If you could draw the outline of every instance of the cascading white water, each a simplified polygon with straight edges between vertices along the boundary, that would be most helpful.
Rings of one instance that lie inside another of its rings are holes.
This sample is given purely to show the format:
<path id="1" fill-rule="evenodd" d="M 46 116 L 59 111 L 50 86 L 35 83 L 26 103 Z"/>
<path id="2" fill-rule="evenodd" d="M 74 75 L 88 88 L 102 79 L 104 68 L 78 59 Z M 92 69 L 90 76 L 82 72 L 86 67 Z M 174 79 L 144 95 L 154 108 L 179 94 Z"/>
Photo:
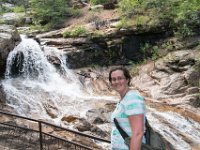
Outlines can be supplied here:
<path id="1" fill-rule="evenodd" d="M 92 95 L 88 94 L 82 86 L 74 73 L 70 70 L 66 68 L 66 64 L 63 57 L 62 53 L 55 48 L 44 47 L 44 51 L 48 56 L 52 52 L 58 58 L 60 58 L 61 70 L 62 75 L 57 71 L 53 65 L 49 63 L 44 53 L 38 43 L 31 39 L 23 39 L 21 43 L 8 55 L 5 78 L 2 82 L 3 87 L 6 94 L 7 103 L 16 110 L 19 114 L 33 118 L 39 119 L 52 120 L 56 123 L 60 124 L 60 120 L 65 114 L 83 117 L 85 113 L 95 101 L 93 100 L 98 100 L 107 99 L 112 100 L 112 98 Z M 150 107 L 147 116 L 155 129 L 160 133 L 178 150 L 191 150 L 191 145 L 180 136 L 185 136 L 196 144 L 200 139 L 200 125 L 194 121 L 189 120 L 175 113 L 169 112 L 160 112 Z M 50 110 L 55 116 L 52 118 L 49 114 Z"/>
<path id="2" fill-rule="evenodd" d="M 199 123 L 191 119 L 186 118 L 177 113 L 169 111 L 170 112 L 160 112 L 152 108 L 148 108 L 149 112 L 147 115 L 147 116 L 155 130 L 159 132 L 163 137 L 173 145 L 176 150 L 191 150 L 193 149 L 190 144 L 192 143 L 196 145 L 198 145 L 200 140 L 200 127 Z"/>
<path id="3" fill-rule="evenodd" d="M 7 102 L 10 106 L 14 107 L 19 114 L 31 117 L 36 116 L 38 120 L 39 118 L 52 119 L 47 112 L 50 110 L 54 112 L 55 118 L 53 116 L 55 123 L 60 121 L 64 114 L 73 115 L 84 116 L 84 113 L 89 109 L 88 104 L 84 104 L 84 100 L 103 98 L 101 97 L 91 96 L 86 93 L 76 76 L 73 72 L 66 68 L 65 62 L 61 58 L 62 75 L 58 73 L 53 65 L 49 63 L 42 50 L 38 43 L 32 39 L 23 39 L 21 43 L 10 53 L 7 60 L 6 77 L 2 84 L 7 96 Z M 48 51 L 56 53 L 59 57 L 62 56 L 60 52 L 54 48 L 48 48 Z"/>

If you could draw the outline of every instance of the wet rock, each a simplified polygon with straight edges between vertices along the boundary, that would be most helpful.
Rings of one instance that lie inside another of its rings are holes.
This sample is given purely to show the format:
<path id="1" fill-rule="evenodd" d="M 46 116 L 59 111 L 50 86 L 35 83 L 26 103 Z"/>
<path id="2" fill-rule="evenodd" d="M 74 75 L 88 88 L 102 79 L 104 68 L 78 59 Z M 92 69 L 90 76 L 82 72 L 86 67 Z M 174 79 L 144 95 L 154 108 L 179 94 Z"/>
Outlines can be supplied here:
<path id="1" fill-rule="evenodd" d="M 82 136 L 76 136 L 73 140 L 73 141 L 84 145 L 88 145 L 89 147 L 93 147 L 93 148 L 98 150 L 99 148 L 100 150 L 100 145 L 99 147 L 96 143 L 95 144 L 93 140 Z"/>
<path id="2" fill-rule="evenodd" d="M 75 127 L 76 129 L 77 127 L 78 131 L 83 132 L 88 132 L 92 133 L 101 137 L 105 137 L 109 134 L 105 132 L 107 131 L 104 131 L 98 127 L 96 125 L 92 124 L 86 120 L 84 119 L 79 119 L 78 123 L 77 121 Z"/>
<path id="3" fill-rule="evenodd" d="M 101 137 L 105 137 L 110 133 L 106 133 L 102 130 L 96 126 L 94 126 L 91 128 L 91 132 L 92 132 Z"/>
<path id="4" fill-rule="evenodd" d="M 49 100 L 45 105 L 44 103 L 44 107 L 48 115 L 52 117 L 53 118 L 57 118 L 59 114 L 58 108 L 56 106 L 53 101 Z"/>
<path id="5" fill-rule="evenodd" d="M 89 131 L 91 130 L 92 126 L 89 122 L 84 119 L 83 119 L 79 120 L 80 121 L 76 124 L 78 125 L 75 125 L 75 129 L 76 127 L 80 132 Z"/>
<path id="6" fill-rule="evenodd" d="M 15 27 L 10 25 L 0 25 L 0 77 L 2 77 L 3 76 L 5 72 L 6 62 L 9 52 L 13 50 L 16 45 L 21 41 L 21 39 Z"/>
<path id="7" fill-rule="evenodd" d="M 65 116 L 60 120 L 68 122 L 69 123 L 73 122 L 78 119 L 78 117 L 70 115 L 69 116 Z"/>
<path id="8" fill-rule="evenodd" d="M 87 112 L 86 115 L 90 122 L 95 124 L 96 123 L 102 123 L 100 124 L 108 122 L 107 117 L 106 119 L 107 111 L 107 110 L 103 108 L 100 108 L 96 109 L 92 109 Z"/>
<path id="9" fill-rule="evenodd" d="M 23 52 L 17 52 L 17 53 L 14 59 L 13 58 L 13 62 L 11 68 L 11 73 L 10 74 L 14 77 L 22 75 L 23 71 L 24 67 L 23 69 L 24 60 L 24 56 Z"/>
<path id="10" fill-rule="evenodd" d="M 104 122 L 104 120 L 102 118 L 98 117 L 94 119 L 93 123 L 96 124 L 103 124 Z"/>
<path id="11" fill-rule="evenodd" d="M 3 89 L 1 82 L 0 85 L 0 103 L 5 103 L 6 99 L 6 94 Z"/>
<path id="12" fill-rule="evenodd" d="M 192 94 L 199 93 L 200 91 L 199 87 L 191 87 L 186 90 L 187 94 Z"/>
<path id="13" fill-rule="evenodd" d="M 192 67 L 191 68 L 187 70 L 184 74 L 184 76 L 188 84 L 192 86 L 199 86 L 199 82 L 198 82 L 200 78 L 200 73 L 199 75 L 200 67 L 196 68 Z"/>
<path id="14" fill-rule="evenodd" d="M 199 93 L 194 94 L 188 95 L 184 97 L 184 101 L 188 101 L 188 105 L 189 104 L 195 107 L 199 107 L 200 105 L 200 98 Z"/>
<path id="15" fill-rule="evenodd" d="M 103 94 L 102 93 L 104 94 L 109 92 L 110 90 L 110 86 L 107 81 L 107 79 L 104 74 L 106 72 L 102 70 L 100 70 L 96 71 L 98 70 L 91 69 L 87 68 L 89 69 L 77 69 L 76 72 L 78 74 L 79 78 L 80 81 L 85 88 L 88 89 L 93 90 L 91 91 L 99 94 Z"/>
<path id="16" fill-rule="evenodd" d="M 162 89 L 163 93 L 171 95 L 180 93 L 184 93 L 184 92 L 186 89 L 182 87 L 185 87 L 186 85 L 184 78 L 184 77 L 179 74 L 172 74 L 170 77 L 170 82 L 167 83 L 167 81 L 162 81 L 166 83 L 165 85 L 161 86 L 161 91 Z M 163 80 L 162 78 L 161 80 Z"/>

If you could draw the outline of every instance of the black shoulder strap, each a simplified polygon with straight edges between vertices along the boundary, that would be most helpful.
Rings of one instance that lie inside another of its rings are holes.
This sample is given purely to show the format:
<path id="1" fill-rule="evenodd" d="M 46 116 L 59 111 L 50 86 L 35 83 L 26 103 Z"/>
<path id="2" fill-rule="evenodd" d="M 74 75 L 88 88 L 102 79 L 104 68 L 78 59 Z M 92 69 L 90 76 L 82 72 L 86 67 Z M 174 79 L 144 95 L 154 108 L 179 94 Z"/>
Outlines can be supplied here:
<path id="1" fill-rule="evenodd" d="M 148 121 L 146 117 L 145 118 L 145 125 L 146 129 L 144 134 L 146 141 L 147 144 L 150 145 L 150 134 L 151 130 L 150 132 L 151 128 Z M 121 128 L 121 127 L 118 122 L 116 118 L 114 118 L 114 121 L 115 125 L 123 138 L 124 139 L 125 139 L 130 136 Z"/>
<path id="2" fill-rule="evenodd" d="M 146 126 L 145 135 L 144 133 L 146 140 L 146 142 L 149 146 L 151 142 L 151 127 L 149 123 L 147 118 L 145 118 L 145 128 Z"/>
<path id="3" fill-rule="evenodd" d="M 116 118 L 114 118 L 114 121 L 115 125 L 123 138 L 124 139 L 128 138 L 129 136 L 121 127 L 118 122 Z"/>

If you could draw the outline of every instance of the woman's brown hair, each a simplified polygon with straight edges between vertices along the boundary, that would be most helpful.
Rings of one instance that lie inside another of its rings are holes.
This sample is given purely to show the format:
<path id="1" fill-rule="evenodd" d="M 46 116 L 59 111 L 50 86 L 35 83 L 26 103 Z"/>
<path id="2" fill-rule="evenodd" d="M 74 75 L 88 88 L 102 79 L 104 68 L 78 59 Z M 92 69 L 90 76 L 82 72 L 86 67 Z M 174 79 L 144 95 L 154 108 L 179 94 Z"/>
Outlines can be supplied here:
<path id="1" fill-rule="evenodd" d="M 131 77 L 129 71 L 124 67 L 118 67 L 111 69 L 109 73 L 109 82 L 111 83 L 112 80 L 111 77 L 112 72 L 119 70 L 121 70 L 123 73 L 125 77 L 128 81 L 128 85 L 130 85 Z"/>

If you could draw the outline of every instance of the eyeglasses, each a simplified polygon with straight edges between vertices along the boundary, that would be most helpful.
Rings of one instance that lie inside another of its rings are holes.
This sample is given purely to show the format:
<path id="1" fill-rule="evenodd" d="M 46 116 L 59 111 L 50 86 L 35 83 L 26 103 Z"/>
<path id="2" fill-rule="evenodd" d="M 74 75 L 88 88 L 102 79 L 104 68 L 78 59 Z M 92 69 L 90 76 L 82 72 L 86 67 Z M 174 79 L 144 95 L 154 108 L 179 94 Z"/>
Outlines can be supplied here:
<path id="1" fill-rule="evenodd" d="M 111 78 L 111 80 L 112 82 L 119 81 L 126 79 L 125 77 L 118 77 L 116 78 Z"/>

